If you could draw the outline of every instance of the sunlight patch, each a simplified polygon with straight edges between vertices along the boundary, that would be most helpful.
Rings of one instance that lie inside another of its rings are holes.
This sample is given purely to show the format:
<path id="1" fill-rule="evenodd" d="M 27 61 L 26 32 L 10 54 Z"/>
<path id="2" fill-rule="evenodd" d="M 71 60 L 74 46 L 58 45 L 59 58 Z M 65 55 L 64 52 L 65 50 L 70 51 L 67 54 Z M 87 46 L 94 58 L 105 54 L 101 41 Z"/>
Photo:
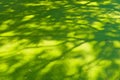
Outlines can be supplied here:
<path id="1" fill-rule="evenodd" d="M 49 6 L 53 3 L 52 2 L 46 1 L 41 1 L 37 3 L 31 3 L 23 4 L 28 7 L 31 6 L 38 6 L 45 5 Z"/>
<path id="2" fill-rule="evenodd" d="M 46 67 L 39 72 L 40 75 L 43 75 L 49 72 L 54 65 L 57 65 L 55 64 L 59 62 L 55 61 L 54 62 L 50 62 Z"/>
<path id="3" fill-rule="evenodd" d="M 71 59 L 66 59 L 65 61 L 68 67 L 68 69 L 66 73 L 67 76 L 68 74 L 68 76 L 76 74 L 78 71 L 78 66 L 82 65 L 83 64 L 85 63 L 80 59 L 70 58 Z"/>
<path id="4" fill-rule="evenodd" d="M 120 41 L 115 41 L 113 42 L 114 46 L 114 47 L 119 48 L 120 48 Z"/>
<path id="5" fill-rule="evenodd" d="M 84 50 L 82 51 L 89 52 L 90 53 L 92 49 L 92 48 L 91 44 L 87 43 L 85 43 L 83 44 L 78 47 L 74 49 L 75 51 L 80 50 Z"/>
<path id="6" fill-rule="evenodd" d="M 2 37 L 7 36 L 9 37 L 10 36 L 14 36 L 15 35 L 13 31 L 9 31 L 9 32 L 2 33 L 0 36 L 4 36 Z"/>
<path id="7" fill-rule="evenodd" d="M 75 1 L 76 4 L 86 4 L 90 1 Z"/>
<path id="8" fill-rule="evenodd" d="M 0 48 L 0 54 L 1 52 L 0 56 L 1 56 L 14 55 L 15 55 L 15 54 L 17 50 L 15 50 L 16 48 L 19 44 L 18 42 L 11 42 L 13 43 L 8 43 Z"/>
<path id="9" fill-rule="evenodd" d="M 49 46 L 54 46 L 60 43 L 60 41 L 54 40 L 44 40 L 44 41 L 39 44 L 39 45 L 46 46 L 46 47 Z"/>
<path id="10" fill-rule="evenodd" d="M 10 25 L 14 24 L 16 22 L 14 20 L 10 19 L 9 19 L 5 21 L 1 24 L 0 29 L 1 30 L 5 30 L 10 27 Z"/>
<path id="11" fill-rule="evenodd" d="M 93 6 L 97 6 L 100 5 L 96 2 L 91 2 L 87 5 Z"/>
<path id="12" fill-rule="evenodd" d="M 96 65 L 96 66 L 91 67 L 88 71 L 88 77 L 89 79 L 87 80 L 97 80 L 97 78 L 101 72 L 102 70 L 102 68 L 101 67 Z"/>
<path id="13" fill-rule="evenodd" d="M 95 22 L 92 24 L 92 28 L 93 27 L 99 30 L 103 30 L 104 29 L 103 25 L 104 26 L 101 22 Z"/>
<path id="14" fill-rule="evenodd" d="M 5 63 L 0 63 L 0 72 L 4 72 L 8 69 L 8 65 Z"/>
<path id="15" fill-rule="evenodd" d="M 30 20 L 36 16 L 34 15 L 26 15 L 28 16 L 24 16 L 24 19 L 23 17 L 22 21 L 26 21 Z"/>

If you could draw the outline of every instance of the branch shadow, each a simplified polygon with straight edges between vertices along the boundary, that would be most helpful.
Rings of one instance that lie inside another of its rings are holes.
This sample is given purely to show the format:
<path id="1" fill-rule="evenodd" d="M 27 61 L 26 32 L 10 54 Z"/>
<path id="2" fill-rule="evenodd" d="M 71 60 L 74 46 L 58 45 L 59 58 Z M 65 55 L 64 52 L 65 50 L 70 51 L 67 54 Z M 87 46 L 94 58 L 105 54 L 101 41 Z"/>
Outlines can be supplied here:
<path id="1" fill-rule="evenodd" d="M 95 1 L 91 0 L 87 1 L 75 1 L 71 0 L 63 1 L 56 1 L 52 0 L 48 1 L 30 0 L 20 0 L 22 1 L 14 0 L 16 1 L 9 0 L 0 1 L 0 11 L 1 9 L 0 18 L 0 75 L 0 80 L 120 80 L 120 72 L 119 74 L 120 66 L 120 32 L 119 1 L 115 0 L 107 1 Z"/>

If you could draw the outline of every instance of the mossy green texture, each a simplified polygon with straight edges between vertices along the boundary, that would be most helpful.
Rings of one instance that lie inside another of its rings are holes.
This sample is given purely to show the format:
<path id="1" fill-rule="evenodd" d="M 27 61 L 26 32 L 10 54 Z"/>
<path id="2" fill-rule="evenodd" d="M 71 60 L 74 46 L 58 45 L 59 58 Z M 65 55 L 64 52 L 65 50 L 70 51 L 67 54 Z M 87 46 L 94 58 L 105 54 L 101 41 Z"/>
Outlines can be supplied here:
<path id="1" fill-rule="evenodd" d="M 120 80 L 120 4 L 119 0 L 0 0 L 0 80 Z"/>

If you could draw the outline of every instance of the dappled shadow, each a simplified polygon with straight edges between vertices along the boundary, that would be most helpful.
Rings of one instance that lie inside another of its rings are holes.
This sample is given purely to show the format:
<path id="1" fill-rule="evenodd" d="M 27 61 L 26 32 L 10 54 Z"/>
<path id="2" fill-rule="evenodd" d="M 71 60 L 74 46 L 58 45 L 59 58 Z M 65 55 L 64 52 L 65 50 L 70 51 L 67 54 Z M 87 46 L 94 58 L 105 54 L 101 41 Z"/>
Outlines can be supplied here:
<path id="1" fill-rule="evenodd" d="M 16 1 L 8 0 L 0 1 L 0 11 L 1 9 L 0 18 L 0 80 L 120 80 L 120 53 L 120 18 L 119 1 L 115 0 L 101 1 L 96 0 L 96 1 L 91 0 L 79 1 L 69 0 L 63 1 L 45 0 L 47 1 L 41 0 L 42 1 L 36 0 L 19 0 L 21 1 L 15 0 Z"/>

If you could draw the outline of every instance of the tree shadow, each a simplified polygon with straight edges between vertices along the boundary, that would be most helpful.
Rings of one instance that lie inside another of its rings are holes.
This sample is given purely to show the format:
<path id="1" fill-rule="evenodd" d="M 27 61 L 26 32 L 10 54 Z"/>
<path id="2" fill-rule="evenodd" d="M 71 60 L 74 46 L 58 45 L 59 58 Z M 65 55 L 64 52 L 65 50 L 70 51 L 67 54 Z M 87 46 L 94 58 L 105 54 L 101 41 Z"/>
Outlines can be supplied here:
<path id="1" fill-rule="evenodd" d="M 95 1 L 91 0 L 87 1 L 75 1 L 71 0 L 63 1 L 59 1 L 49 0 L 51 1 L 27 0 L 15 1 L 9 0 L 0 1 L 0 11 L 1 9 L 0 18 L 0 58 L 0 80 L 120 80 L 120 72 L 119 74 L 120 66 L 120 28 L 119 23 L 120 25 L 119 19 L 120 21 L 119 12 L 119 1 L 115 0 L 107 1 Z"/>

